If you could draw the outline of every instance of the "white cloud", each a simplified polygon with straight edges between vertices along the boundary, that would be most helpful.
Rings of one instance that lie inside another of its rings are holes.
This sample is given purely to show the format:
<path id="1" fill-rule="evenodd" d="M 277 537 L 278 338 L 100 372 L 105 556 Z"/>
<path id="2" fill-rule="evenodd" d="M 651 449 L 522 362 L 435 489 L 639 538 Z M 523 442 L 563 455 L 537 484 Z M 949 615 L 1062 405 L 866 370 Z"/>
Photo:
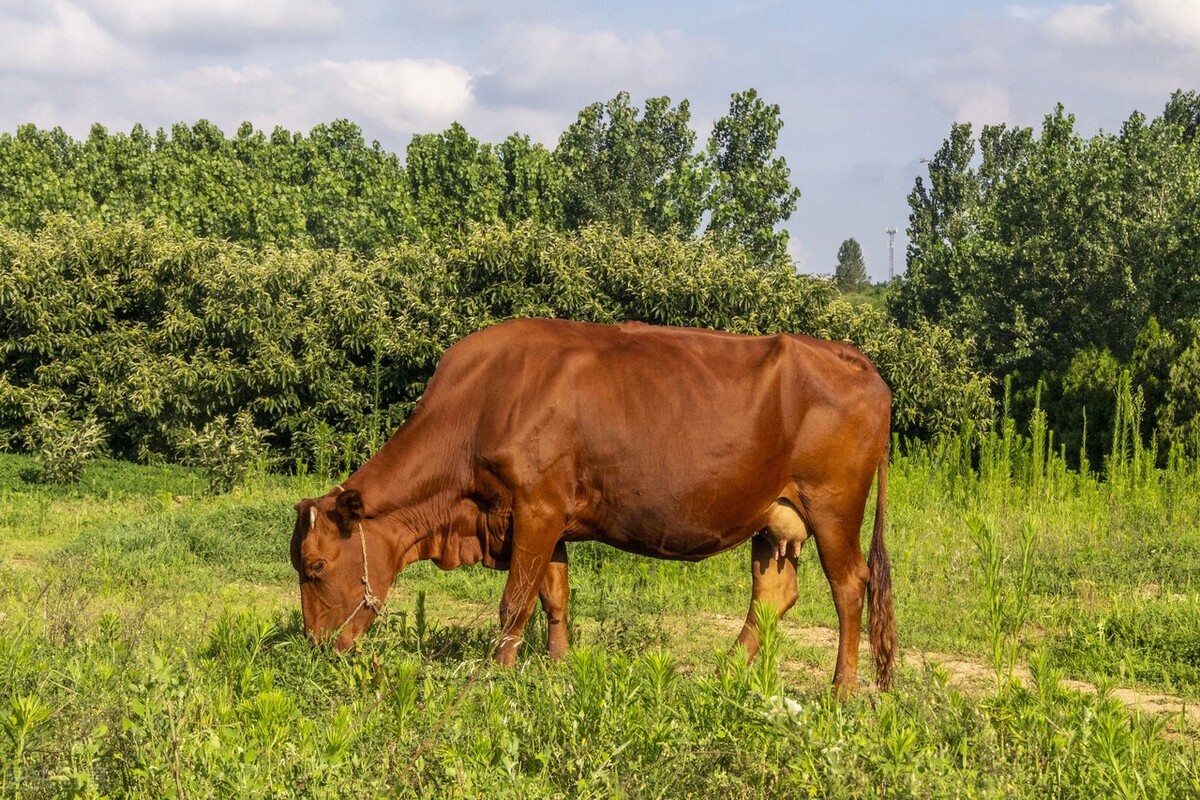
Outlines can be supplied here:
<path id="1" fill-rule="evenodd" d="M 1200 3 L 1193 0 L 1126 0 L 1131 27 L 1146 37 L 1187 47 L 1200 49 Z"/>
<path id="2" fill-rule="evenodd" d="M 1034 21 L 1042 19 L 1047 16 L 1047 12 L 1041 8 L 1022 5 L 1012 5 L 1007 10 L 1008 16 L 1017 19 L 1025 21 Z"/>
<path id="3" fill-rule="evenodd" d="M 469 112 L 472 106 L 471 76 L 464 68 L 444 62 L 400 59 L 388 61 L 324 61 L 283 70 L 256 63 L 236 67 L 218 64 L 201 67 L 144 84 L 137 98 L 125 97 L 123 102 L 154 110 L 140 116 L 172 121 L 208 118 L 230 133 L 243 120 L 267 130 L 277 125 L 296 131 L 308 131 L 313 125 L 345 117 L 361 125 L 368 139 L 378 139 L 401 151 L 412 134 L 442 130 Z"/>
<path id="4" fill-rule="evenodd" d="M 1200 50 L 1200 4 L 1194 0 L 1122 0 L 1115 4 L 1065 4 L 1044 18 L 1045 29 L 1053 38 L 1095 46 L 1164 45 Z"/>
<path id="5" fill-rule="evenodd" d="M 500 37 L 494 43 L 496 80 L 508 93 L 521 96 L 577 94 L 584 93 L 591 97 L 608 96 L 619 90 L 666 91 L 680 87 L 701 59 L 696 43 L 688 41 L 679 31 L 645 32 L 624 38 L 609 29 L 578 33 L 543 23 L 524 27 Z M 709 47 L 708 60 L 720 59 L 720 49 Z"/>
<path id="6" fill-rule="evenodd" d="M 1107 44 L 1115 38 L 1113 6 L 1108 4 L 1103 5 L 1069 4 L 1060 8 L 1048 16 L 1045 21 L 1046 30 L 1056 38 L 1094 44 Z"/>
<path id="7" fill-rule="evenodd" d="M 471 27 L 492 26 L 498 21 L 524 20 L 532 15 L 544 14 L 546 9 L 540 9 L 538 0 L 425 0 L 394 0 L 396 7 L 409 19 L 438 28 L 453 28 L 457 30 Z"/>
<path id="8" fill-rule="evenodd" d="M 327 60 L 300 70 L 298 76 L 304 81 L 305 89 L 322 98 L 325 108 L 342 108 L 336 113 L 359 119 L 375 120 L 395 132 L 440 130 L 467 111 L 473 102 L 472 80 L 469 72 L 463 67 L 438 60 L 397 59 L 388 61 L 359 61 L 339 62 Z"/>
<path id="9" fill-rule="evenodd" d="M 952 112 L 953 119 L 960 122 L 970 122 L 977 132 L 983 125 L 1009 122 L 1013 117 L 1011 104 L 1008 91 L 1002 86 L 984 79 L 959 78 L 940 82 L 933 91 L 943 106 Z"/>
<path id="10" fill-rule="evenodd" d="M 329 0 L 220 0 L 82 0 L 90 5 L 97 17 L 104 20 L 120 33 L 159 43 L 185 41 L 206 45 L 228 46 L 268 38 L 318 38 L 328 36 L 339 27 L 343 19 L 342 11 Z"/>
<path id="11" fill-rule="evenodd" d="M 8 73 L 47 76 L 85 76 L 112 69 L 124 60 L 121 48 L 86 11 L 69 2 L 54 0 L 45 6 L 34 9 L 3 8 L 0 12 L 0 70 Z"/>

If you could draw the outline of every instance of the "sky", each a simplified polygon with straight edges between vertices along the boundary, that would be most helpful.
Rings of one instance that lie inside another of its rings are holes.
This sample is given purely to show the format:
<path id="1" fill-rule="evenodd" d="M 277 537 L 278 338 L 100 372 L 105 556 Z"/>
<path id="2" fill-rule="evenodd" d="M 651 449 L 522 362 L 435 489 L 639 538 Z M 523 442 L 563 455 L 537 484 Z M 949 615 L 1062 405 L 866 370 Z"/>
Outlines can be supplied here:
<path id="1" fill-rule="evenodd" d="M 1117 131 L 1134 110 L 1157 117 L 1174 89 L 1200 90 L 1200 0 L 1112 0 L 1106 3 L 1012 2 L 939 0 L 820 2 L 789 0 L 548 2 L 530 0 L 0 0 L 0 132 L 30 123 L 84 137 L 94 123 L 126 133 L 137 122 L 151 129 L 207 118 L 231 135 L 243 120 L 267 132 L 278 126 L 306 132 L 318 124 L 348 117 L 371 139 L 401 154 L 414 133 L 440 132 L 457 120 L 478 140 L 497 143 L 517 131 L 551 147 L 584 106 L 626 91 L 639 108 L 649 96 L 689 101 L 700 147 L 716 119 L 727 113 L 731 94 L 751 87 L 782 110 L 779 148 L 802 195 L 787 228 L 801 272 L 832 274 L 839 245 L 850 236 L 860 241 L 873 280 L 889 276 L 888 227 L 896 226 L 895 272 L 904 270 L 909 191 L 955 122 L 1036 126 L 1062 102 L 1083 135 Z"/>

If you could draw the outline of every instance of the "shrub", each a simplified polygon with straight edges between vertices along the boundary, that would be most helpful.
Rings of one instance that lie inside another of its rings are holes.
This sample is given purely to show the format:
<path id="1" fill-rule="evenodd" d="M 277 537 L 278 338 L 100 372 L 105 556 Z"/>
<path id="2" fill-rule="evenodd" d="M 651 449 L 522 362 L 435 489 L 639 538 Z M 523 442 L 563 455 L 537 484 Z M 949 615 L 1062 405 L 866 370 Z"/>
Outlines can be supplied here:
<path id="1" fill-rule="evenodd" d="M 270 437 L 270 432 L 256 427 L 251 416 L 245 412 L 239 412 L 232 421 L 220 414 L 198 432 L 190 431 L 183 446 L 190 463 L 201 468 L 208 479 L 210 491 L 225 492 L 244 482 L 253 471 L 264 466 L 268 457 L 266 440 Z"/>
<path id="2" fill-rule="evenodd" d="M 72 483 L 77 482 L 84 464 L 104 451 L 105 445 L 104 428 L 93 415 L 80 419 L 72 417 L 68 411 L 66 397 L 51 394 L 34 397 L 26 403 L 29 422 L 25 430 L 26 443 L 40 466 L 42 480 L 53 483 Z"/>
<path id="3" fill-rule="evenodd" d="M 68 418 L 96 421 L 88 430 L 103 430 L 114 455 L 146 461 L 187 458 L 206 467 L 219 486 L 227 486 L 266 451 L 256 431 L 270 431 L 272 452 L 310 464 L 349 468 L 376 450 L 410 411 L 446 347 L 475 330 L 512 317 L 550 316 L 602 322 L 629 320 L 722 329 L 752 334 L 792 331 L 853 341 L 874 358 L 895 392 L 894 430 L 908 436 L 950 431 L 967 419 L 991 419 L 987 383 L 970 369 L 971 346 L 928 324 L 910 332 L 898 329 L 879 311 L 834 300 L 830 282 L 794 275 L 788 267 L 762 267 L 704 240 L 638 232 L 627 236 L 602 226 L 565 234 L 527 224 L 475 226 L 444 241 L 399 244 L 368 259 L 333 250 L 256 250 L 173 231 L 162 224 L 104 223 L 51 215 L 36 235 L 0 228 L 0 431 L 20 429 L 33 421 L 21 398 L 32 395 L 64 397 Z"/>

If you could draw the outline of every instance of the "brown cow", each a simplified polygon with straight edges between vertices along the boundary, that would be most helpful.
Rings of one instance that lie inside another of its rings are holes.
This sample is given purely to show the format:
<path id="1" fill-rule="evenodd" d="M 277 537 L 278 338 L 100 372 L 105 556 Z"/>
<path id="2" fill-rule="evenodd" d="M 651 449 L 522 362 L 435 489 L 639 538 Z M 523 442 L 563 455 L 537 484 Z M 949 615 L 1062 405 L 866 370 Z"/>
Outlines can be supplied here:
<path id="1" fill-rule="evenodd" d="M 480 562 L 509 572 L 500 607 L 501 632 L 495 659 L 511 665 L 537 595 L 547 615 L 551 658 L 562 658 L 567 648 L 567 541 L 597 540 L 631 552 L 667 559 L 700 560 L 751 540 L 752 604 L 738 641 L 753 655 L 758 649 L 754 600 L 786 612 L 796 601 L 796 564 L 801 545 L 812 534 L 838 610 L 840 639 L 834 683 L 841 694 L 854 691 L 864 594 L 870 599 L 870 638 L 880 687 L 888 688 L 896 648 L 889 563 L 883 539 L 891 393 L 869 360 L 850 345 L 788 334 L 754 337 L 712 331 L 627 324 L 613 326 L 529 318 L 500 324 L 466 337 L 446 352 L 413 415 L 376 454 L 329 495 L 300 502 L 291 548 L 307 632 L 317 641 L 334 634 L 337 648 L 347 649 L 375 617 L 393 579 L 409 563 L 430 558 L 443 570 Z M 877 472 L 878 490 L 869 566 L 862 557 L 859 538 L 866 500 Z"/>

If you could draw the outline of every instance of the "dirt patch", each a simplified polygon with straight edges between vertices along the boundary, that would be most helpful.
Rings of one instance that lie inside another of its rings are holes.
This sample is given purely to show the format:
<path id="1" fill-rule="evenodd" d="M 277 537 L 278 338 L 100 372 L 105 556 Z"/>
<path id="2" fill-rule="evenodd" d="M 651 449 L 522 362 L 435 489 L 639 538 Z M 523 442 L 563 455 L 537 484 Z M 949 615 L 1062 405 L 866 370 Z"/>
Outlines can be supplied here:
<path id="1" fill-rule="evenodd" d="M 945 672 L 950 685 L 972 694 L 980 694 L 993 689 L 997 683 L 994 668 L 987 664 L 955 655 L 909 648 L 901 651 L 902 664 L 939 667 Z M 1144 713 L 1178 717 L 1182 715 L 1187 727 L 1200 729 L 1200 705 L 1175 695 L 1156 693 L 1122 687 L 1109 690 L 1111 694 L 1132 710 Z M 783 633 L 791 641 L 804 646 L 828 651 L 828 663 L 821 667 L 824 672 L 831 674 L 838 644 L 838 632 L 828 627 L 789 625 L 785 619 L 782 624 Z M 741 630 L 743 619 L 715 613 L 712 617 L 717 625 L 734 633 Z M 1062 679 L 1059 684 L 1071 690 L 1095 695 L 1099 691 L 1095 685 L 1085 681 Z M 1030 685 L 1032 678 L 1027 667 L 1018 664 L 1013 676 L 1023 684 Z M 860 647 L 860 664 L 871 664 L 869 646 L 864 637 Z M 869 678 L 869 666 L 863 678 Z"/>

